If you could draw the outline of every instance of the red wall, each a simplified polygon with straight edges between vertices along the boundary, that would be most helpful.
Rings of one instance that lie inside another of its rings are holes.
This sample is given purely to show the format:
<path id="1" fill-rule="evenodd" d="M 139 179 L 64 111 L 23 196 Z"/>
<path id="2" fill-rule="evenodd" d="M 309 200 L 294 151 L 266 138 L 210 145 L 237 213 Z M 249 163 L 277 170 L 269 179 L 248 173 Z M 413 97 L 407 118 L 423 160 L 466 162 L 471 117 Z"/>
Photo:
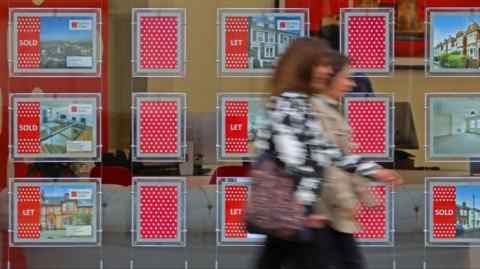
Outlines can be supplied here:
<path id="1" fill-rule="evenodd" d="M 0 54 L 6 57 L 0 57 L 0 87 L 2 90 L 2 131 L 0 135 L 1 148 L 0 151 L 0 190 L 6 183 L 6 168 L 8 156 L 8 92 L 31 92 L 36 86 L 46 92 L 100 92 L 102 95 L 102 144 L 108 146 L 108 0 L 45 0 L 44 4 L 40 7 L 101 8 L 102 23 L 103 55 L 102 74 L 101 78 L 9 78 L 8 75 L 7 51 L 6 42 L 0 42 Z M 0 34 L 3 40 L 7 40 L 8 34 L 8 8 L 17 7 L 36 7 L 31 0 L 0 0 Z M 23 176 L 24 169 L 18 169 L 20 166 L 16 170 L 16 176 Z M 102 147 L 105 150 L 107 146 Z"/>

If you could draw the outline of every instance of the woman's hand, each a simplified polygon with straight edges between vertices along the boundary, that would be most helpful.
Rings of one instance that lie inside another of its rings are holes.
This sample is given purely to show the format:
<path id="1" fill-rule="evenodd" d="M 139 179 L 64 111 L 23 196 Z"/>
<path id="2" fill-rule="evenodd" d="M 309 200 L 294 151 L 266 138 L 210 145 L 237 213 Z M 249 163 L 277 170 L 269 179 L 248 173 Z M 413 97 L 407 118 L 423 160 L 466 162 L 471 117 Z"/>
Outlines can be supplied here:
<path id="1" fill-rule="evenodd" d="M 309 228 L 322 228 L 327 225 L 328 220 L 325 216 L 317 214 L 313 214 L 308 216 L 307 217 L 304 224 L 304 225 Z"/>
<path id="2" fill-rule="evenodd" d="M 396 171 L 389 169 L 380 169 L 375 172 L 375 173 L 368 175 L 370 178 L 374 179 L 393 184 L 394 185 L 399 185 L 403 183 L 403 179 L 401 177 Z"/>

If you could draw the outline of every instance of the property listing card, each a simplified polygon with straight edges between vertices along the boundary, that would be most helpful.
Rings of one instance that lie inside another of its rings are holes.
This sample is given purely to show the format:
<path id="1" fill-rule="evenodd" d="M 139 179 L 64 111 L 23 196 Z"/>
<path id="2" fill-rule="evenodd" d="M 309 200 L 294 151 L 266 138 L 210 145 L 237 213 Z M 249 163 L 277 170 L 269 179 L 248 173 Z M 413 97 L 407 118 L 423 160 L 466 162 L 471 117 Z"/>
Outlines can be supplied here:
<path id="1" fill-rule="evenodd" d="M 44 8 L 30 9 L 14 8 L 10 10 L 11 32 L 13 47 L 11 56 L 13 61 L 11 68 L 11 74 L 18 76 L 24 75 L 33 76 L 73 76 L 80 75 L 95 76 L 101 74 L 98 62 L 98 46 L 100 17 L 98 9 L 58 9 Z"/>
<path id="2" fill-rule="evenodd" d="M 219 72 L 224 75 L 262 75 L 271 73 L 274 66 L 278 58 L 286 49 L 292 40 L 304 36 L 308 34 L 306 19 L 307 10 L 282 10 L 281 12 L 277 10 L 245 9 L 221 9 L 219 13 L 219 19 L 221 23 L 220 32 L 220 42 L 219 46 L 220 62 Z"/>
<path id="3" fill-rule="evenodd" d="M 253 144 L 257 132 L 265 122 L 266 115 L 265 104 L 268 95 L 264 94 L 232 93 L 222 93 L 217 96 L 218 109 L 217 130 L 217 138 L 219 142 L 217 149 L 217 158 L 220 160 L 247 160 L 254 157 L 255 151 Z"/>
<path id="4" fill-rule="evenodd" d="M 11 127 L 10 131 L 12 146 L 12 159 L 20 161 L 33 160 L 37 161 L 60 160 L 99 160 L 99 126 L 98 122 L 100 95 L 96 94 L 14 94 L 11 98 Z"/>
<path id="5" fill-rule="evenodd" d="M 427 231 L 426 244 L 430 246 L 471 246 L 480 244 L 480 236 L 478 200 L 480 193 L 480 178 L 476 177 L 439 177 L 437 178 L 426 178 L 426 195 L 427 221 L 425 229 Z"/>
<path id="6" fill-rule="evenodd" d="M 12 181 L 13 197 L 11 203 L 13 210 L 12 222 L 14 230 L 11 244 L 29 246 L 43 246 L 54 245 L 58 246 L 79 245 L 96 245 L 98 241 L 97 233 L 98 217 L 97 183 L 92 181 L 86 182 L 84 180 L 70 179 L 40 179 L 33 178 L 25 182 L 26 178 Z"/>

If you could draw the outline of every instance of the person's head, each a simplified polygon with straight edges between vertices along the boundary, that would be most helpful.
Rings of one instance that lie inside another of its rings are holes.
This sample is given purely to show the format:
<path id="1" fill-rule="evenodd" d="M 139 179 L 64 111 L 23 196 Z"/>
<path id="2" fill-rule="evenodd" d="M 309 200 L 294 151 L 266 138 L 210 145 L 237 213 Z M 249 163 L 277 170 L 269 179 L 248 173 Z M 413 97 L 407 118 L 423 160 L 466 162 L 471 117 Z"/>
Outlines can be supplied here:
<path id="1" fill-rule="evenodd" d="M 332 72 L 332 62 L 336 53 L 329 47 L 328 43 L 317 38 L 300 38 L 293 41 L 282 56 L 279 59 L 273 75 L 273 95 L 278 95 L 285 91 L 296 91 L 308 95 L 312 95 L 326 89 Z"/>
<path id="2" fill-rule="evenodd" d="M 349 62 L 347 57 L 337 54 L 334 58 L 332 62 L 332 72 L 331 77 L 328 82 L 327 90 L 321 93 L 330 97 L 337 100 L 341 98 L 345 93 L 349 92 L 352 88 L 356 86 L 355 82 L 351 79 L 349 67 Z"/>

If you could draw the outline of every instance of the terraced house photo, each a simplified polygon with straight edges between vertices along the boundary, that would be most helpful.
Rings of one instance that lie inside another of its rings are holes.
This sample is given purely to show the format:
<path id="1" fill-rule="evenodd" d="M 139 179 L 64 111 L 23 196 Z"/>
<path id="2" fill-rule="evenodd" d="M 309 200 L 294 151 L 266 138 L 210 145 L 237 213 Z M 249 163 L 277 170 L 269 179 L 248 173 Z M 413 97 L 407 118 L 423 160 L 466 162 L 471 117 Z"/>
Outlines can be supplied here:
<path id="1" fill-rule="evenodd" d="M 480 12 L 450 11 L 436 11 L 431 12 L 430 21 L 430 72 L 470 73 L 479 72 L 480 68 L 479 51 L 480 53 Z"/>

